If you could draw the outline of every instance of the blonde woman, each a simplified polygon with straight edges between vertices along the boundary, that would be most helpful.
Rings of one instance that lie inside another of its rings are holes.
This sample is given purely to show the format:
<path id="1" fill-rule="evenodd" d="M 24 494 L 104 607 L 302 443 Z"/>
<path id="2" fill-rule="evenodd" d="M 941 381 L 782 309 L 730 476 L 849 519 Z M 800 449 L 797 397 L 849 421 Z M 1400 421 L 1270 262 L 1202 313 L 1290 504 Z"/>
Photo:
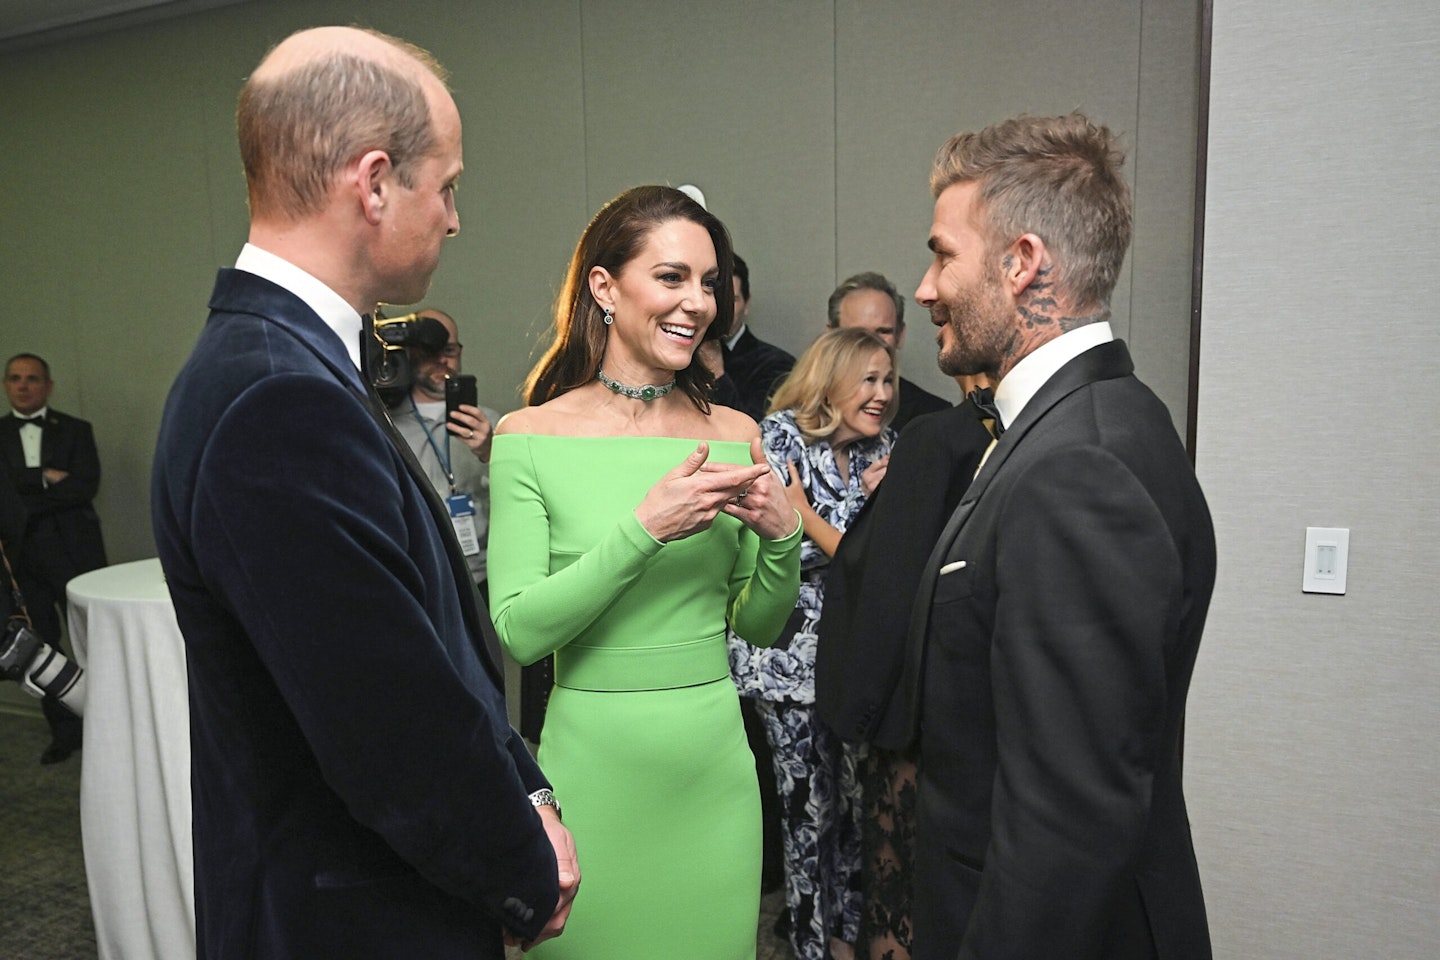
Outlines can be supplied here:
<path id="1" fill-rule="evenodd" d="M 769 464 L 787 481 L 786 494 L 803 519 L 800 596 L 785 631 L 773 646 L 763 650 L 732 637 L 730 643 L 731 673 L 742 695 L 754 699 L 772 749 L 782 813 L 787 900 L 793 948 L 799 960 L 851 957 L 861 912 L 859 802 L 854 755 L 814 717 L 815 630 L 821 614 L 825 571 L 846 528 L 884 476 L 894 432 L 888 428 L 897 408 L 895 355 L 889 345 L 866 330 L 850 328 L 827 331 L 804 353 L 771 401 L 771 412 L 761 423 L 762 445 Z"/>

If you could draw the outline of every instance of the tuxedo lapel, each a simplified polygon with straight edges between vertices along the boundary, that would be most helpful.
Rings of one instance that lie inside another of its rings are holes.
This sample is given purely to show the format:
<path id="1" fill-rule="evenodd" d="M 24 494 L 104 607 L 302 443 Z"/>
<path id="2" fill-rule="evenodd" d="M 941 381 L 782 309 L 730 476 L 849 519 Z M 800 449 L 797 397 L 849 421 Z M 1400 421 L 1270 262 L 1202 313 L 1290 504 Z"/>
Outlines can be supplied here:
<path id="1" fill-rule="evenodd" d="M 388 437 L 404 463 L 412 479 L 425 498 L 439 535 L 444 545 L 451 571 L 461 598 L 461 610 L 473 635 L 480 638 L 487 665 L 497 686 L 503 690 L 503 663 L 498 639 L 488 615 L 482 612 L 478 589 L 470 576 L 469 567 L 455 533 L 448 510 L 428 479 L 413 452 L 395 427 L 377 394 L 370 390 L 366 399 L 367 406 Z"/>
<path id="2" fill-rule="evenodd" d="M 962 502 L 978 500 L 1007 459 L 1030 431 L 1046 414 L 1066 397 L 1082 387 L 1103 380 L 1127 376 L 1133 373 L 1133 363 L 1123 341 L 1113 340 L 1093 347 L 1065 364 L 1031 398 L 1013 424 L 1008 425 Z M 938 546 L 948 547 L 954 536 L 942 539 Z"/>
<path id="3" fill-rule="evenodd" d="M 56 450 L 61 444 L 64 438 L 61 433 L 62 423 L 53 413 L 48 412 L 41 422 L 40 466 L 60 463 Z"/>
<path id="4" fill-rule="evenodd" d="M 334 376 L 361 396 L 365 394 L 365 385 L 346 348 L 330 327 L 301 300 L 289 291 L 265 279 L 243 271 L 227 268 L 219 271 L 216 286 L 209 305 L 211 310 L 226 313 L 243 313 L 260 317 L 287 332 L 306 347 Z"/>
<path id="5" fill-rule="evenodd" d="M 917 731 L 920 712 L 920 694 L 932 602 L 939 572 L 966 522 L 970 519 L 978 502 L 1013 452 L 1037 423 L 1063 399 L 1082 387 L 1102 380 L 1119 378 L 1133 373 L 1133 364 L 1124 341 L 1113 340 L 1091 348 L 1067 363 L 1049 379 L 1026 405 L 1014 423 L 1007 427 L 947 522 L 928 559 L 919 584 L 911 614 L 902 683 L 909 694 L 905 699 L 908 706 L 904 729 Z"/>
<path id="6" fill-rule="evenodd" d="M 478 589 L 471 577 L 468 564 L 455 532 L 448 510 L 426 475 L 408 444 L 395 427 L 379 395 L 369 384 L 368 373 L 361 373 L 367 385 L 363 398 L 364 403 L 403 461 L 411 478 L 425 499 L 446 554 L 461 600 L 461 609 L 472 636 L 480 638 L 486 664 L 498 688 L 504 690 L 503 664 L 498 637 L 488 616 L 482 613 Z M 372 334 L 371 321 L 366 319 L 361 339 Z M 362 359 L 366 356 L 362 341 Z"/>
<path id="7" fill-rule="evenodd" d="M 332 330 L 299 297 L 271 282 L 241 270 L 221 269 L 209 308 L 226 313 L 246 313 L 258 316 L 286 331 L 305 346 L 334 376 L 352 390 L 394 448 L 429 509 L 459 592 L 461 611 L 493 681 L 503 691 L 503 668 L 499 643 L 489 619 L 480 609 L 480 600 L 446 508 L 403 439 L 394 428 L 381 401 Z M 361 357 L 365 356 L 362 329 Z"/>
<path id="8" fill-rule="evenodd" d="M 19 421 L 12 415 L 7 415 L 0 419 L 0 451 L 13 473 L 24 469 L 25 465 L 23 449 L 19 436 Z"/>

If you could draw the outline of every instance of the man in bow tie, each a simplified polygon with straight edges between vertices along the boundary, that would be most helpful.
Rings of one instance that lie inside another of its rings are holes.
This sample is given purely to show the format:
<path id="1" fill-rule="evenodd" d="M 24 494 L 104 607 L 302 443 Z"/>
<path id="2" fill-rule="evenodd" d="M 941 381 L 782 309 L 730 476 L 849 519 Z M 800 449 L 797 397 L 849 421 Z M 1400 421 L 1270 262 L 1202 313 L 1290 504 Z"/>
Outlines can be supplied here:
<path id="1" fill-rule="evenodd" d="M 1120 172 L 1124 157 L 1109 130 L 1075 113 L 1064 117 L 1019 117 L 947 141 L 930 171 L 935 210 L 928 243 L 934 257 L 915 295 L 938 329 L 939 365 L 950 375 L 985 373 L 993 383 L 997 441 L 945 526 L 921 578 L 905 665 L 909 702 L 918 704 L 920 754 L 913 960 L 1051 960 L 1207 960 L 1211 956 L 1203 898 L 1181 785 L 1181 728 L 1185 701 L 1215 576 L 1215 538 L 1204 498 L 1166 408 L 1134 375 L 1128 351 L 1109 329 L 1109 301 L 1131 237 L 1131 193 Z"/>
<path id="2" fill-rule="evenodd" d="M 14 571 L 35 631 L 47 643 L 59 650 L 66 583 L 74 577 L 107 564 L 99 521 L 92 504 L 100 481 L 100 465 L 90 422 L 51 409 L 48 404 L 54 385 L 47 361 L 33 354 L 21 353 L 8 360 L 3 380 L 12 413 L 0 419 L 0 453 L 27 514 Z M 42 765 L 63 761 L 82 745 L 82 720 L 48 697 L 40 704 L 51 729 L 52 740 L 40 758 Z"/>

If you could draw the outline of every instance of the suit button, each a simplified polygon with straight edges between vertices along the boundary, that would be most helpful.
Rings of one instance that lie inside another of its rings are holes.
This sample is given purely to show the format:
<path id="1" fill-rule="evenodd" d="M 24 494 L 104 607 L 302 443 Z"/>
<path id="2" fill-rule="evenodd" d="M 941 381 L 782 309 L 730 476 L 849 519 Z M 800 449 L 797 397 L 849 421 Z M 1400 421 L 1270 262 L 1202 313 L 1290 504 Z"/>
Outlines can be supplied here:
<path id="1" fill-rule="evenodd" d="M 517 923 L 529 923 L 534 915 L 534 909 L 515 897 L 509 897 L 502 904 L 502 909 L 508 918 Z"/>

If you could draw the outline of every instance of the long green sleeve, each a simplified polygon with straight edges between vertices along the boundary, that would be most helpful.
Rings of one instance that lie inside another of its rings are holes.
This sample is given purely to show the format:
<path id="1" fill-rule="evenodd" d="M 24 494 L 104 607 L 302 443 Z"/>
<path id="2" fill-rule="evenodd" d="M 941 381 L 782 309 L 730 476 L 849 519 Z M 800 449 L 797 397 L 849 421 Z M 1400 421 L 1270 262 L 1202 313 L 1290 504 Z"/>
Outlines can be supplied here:
<path id="1" fill-rule="evenodd" d="M 797 516 L 797 524 L 792 534 L 781 540 L 766 541 L 747 529 L 743 535 L 740 554 L 730 582 L 729 624 L 735 633 L 753 645 L 767 647 L 777 639 L 798 599 L 800 554 L 803 532 Z"/>
<path id="2" fill-rule="evenodd" d="M 498 436 L 492 464 L 490 554 L 491 611 L 499 636 L 507 651 L 522 665 L 536 662 L 574 639 L 616 598 L 641 577 L 650 559 L 664 547 L 646 532 L 632 512 L 626 513 L 592 549 L 568 566 L 552 573 L 550 520 L 526 435 Z"/>

